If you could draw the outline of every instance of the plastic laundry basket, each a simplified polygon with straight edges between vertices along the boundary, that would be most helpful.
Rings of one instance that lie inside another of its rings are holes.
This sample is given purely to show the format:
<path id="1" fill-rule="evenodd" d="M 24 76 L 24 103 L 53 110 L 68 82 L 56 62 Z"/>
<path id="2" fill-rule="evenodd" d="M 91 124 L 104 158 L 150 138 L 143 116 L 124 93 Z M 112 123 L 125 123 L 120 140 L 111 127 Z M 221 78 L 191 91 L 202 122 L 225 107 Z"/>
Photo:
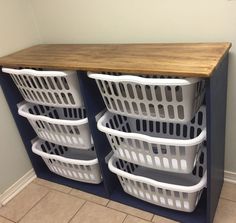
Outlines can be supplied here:
<path id="1" fill-rule="evenodd" d="M 38 138 L 32 145 L 32 151 L 36 154 L 42 157 L 44 161 L 50 170 L 55 173 L 64 177 L 72 179 L 78 181 L 96 184 L 99 184 L 102 180 L 101 174 L 97 158 L 96 159 L 96 154 L 93 148 L 89 150 L 79 150 L 58 145 L 44 141 Z"/>
<path id="2" fill-rule="evenodd" d="M 202 106 L 191 122 L 185 124 L 161 122 L 144 120 L 137 119 L 119 115 L 113 114 L 108 111 L 100 118 L 97 125 L 99 130 L 105 133 L 110 143 L 115 154 L 118 158 L 144 166 L 165 171 L 183 173 L 190 173 L 194 167 L 202 145 L 206 137 L 206 120 L 205 107 Z"/>
<path id="3" fill-rule="evenodd" d="M 20 91 L 25 100 L 34 103 L 45 105 L 61 107 L 80 107 L 84 104 L 80 92 L 80 88 L 78 79 L 76 71 L 45 71 L 29 69 L 20 69 L 2 68 L 2 71 L 10 74 L 16 85 Z"/>
<path id="4" fill-rule="evenodd" d="M 18 112 L 21 116 L 26 117 L 39 137 L 48 141 L 58 144 L 75 148 L 84 149 L 90 149 L 93 145 L 92 139 L 86 114 L 85 108 L 64 108 L 43 106 L 41 105 L 24 102 L 19 106 Z"/>
<path id="5" fill-rule="evenodd" d="M 205 89 L 205 83 L 204 79 L 198 78 L 174 78 L 154 77 L 150 78 L 144 77 L 127 75 L 116 73 L 104 74 L 88 73 L 88 77 L 95 79 L 107 108 L 111 112 L 131 117 L 134 117 L 151 120 L 155 120 L 175 122 L 185 122 L 190 121 L 201 105 L 204 97 Z"/>
<path id="6" fill-rule="evenodd" d="M 206 162 L 206 154 L 204 149 L 200 156 L 195 168 L 191 174 L 183 174 L 169 173 L 161 171 L 151 169 L 139 166 L 119 159 L 114 156 L 109 160 L 108 165 L 110 170 L 117 175 L 122 186 L 125 192 L 140 199 L 144 200 L 150 203 L 176 210 L 187 212 L 192 212 L 197 205 L 202 193 L 203 189 L 206 185 L 207 181 Z"/>

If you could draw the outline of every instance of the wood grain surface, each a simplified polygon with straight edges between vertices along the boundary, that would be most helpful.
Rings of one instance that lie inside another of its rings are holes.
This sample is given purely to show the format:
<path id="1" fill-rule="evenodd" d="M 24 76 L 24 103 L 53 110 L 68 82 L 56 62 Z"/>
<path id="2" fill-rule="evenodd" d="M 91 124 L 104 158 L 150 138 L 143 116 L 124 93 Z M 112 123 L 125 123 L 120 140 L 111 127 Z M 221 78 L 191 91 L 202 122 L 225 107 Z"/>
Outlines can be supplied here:
<path id="1" fill-rule="evenodd" d="M 174 76 L 197 77 L 210 77 L 225 55 L 229 50 L 231 46 L 231 43 L 226 42 L 224 43 L 195 43 L 151 44 L 49 44 L 37 45 L 20 51 L 4 57 L 0 58 L 0 66 L 7 67 L 28 67 L 52 69 L 65 70 L 80 70 L 100 72 L 100 71 L 115 72 L 121 72 L 137 74 L 160 74 Z"/>

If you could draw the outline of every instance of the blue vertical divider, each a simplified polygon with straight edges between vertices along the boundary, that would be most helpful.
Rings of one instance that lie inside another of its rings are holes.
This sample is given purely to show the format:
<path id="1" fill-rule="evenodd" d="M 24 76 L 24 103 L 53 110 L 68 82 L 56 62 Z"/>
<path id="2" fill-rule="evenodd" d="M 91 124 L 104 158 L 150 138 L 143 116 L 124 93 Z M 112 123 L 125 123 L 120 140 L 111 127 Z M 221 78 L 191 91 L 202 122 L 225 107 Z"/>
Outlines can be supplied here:
<path id="1" fill-rule="evenodd" d="M 111 148 L 105 134 L 101 132 L 97 129 L 97 121 L 95 120 L 95 116 L 106 109 L 106 108 L 101 95 L 95 81 L 91 79 L 87 76 L 87 72 L 83 71 L 79 71 L 77 72 L 79 80 L 81 92 L 83 96 L 86 110 L 90 128 L 92 136 L 93 136 L 94 144 L 97 155 L 102 173 L 103 176 L 104 186 L 108 194 L 111 194 L 114 189 L 119 183 L 117 177 L 109 171 L 105 158 L 110 152 Z"/>

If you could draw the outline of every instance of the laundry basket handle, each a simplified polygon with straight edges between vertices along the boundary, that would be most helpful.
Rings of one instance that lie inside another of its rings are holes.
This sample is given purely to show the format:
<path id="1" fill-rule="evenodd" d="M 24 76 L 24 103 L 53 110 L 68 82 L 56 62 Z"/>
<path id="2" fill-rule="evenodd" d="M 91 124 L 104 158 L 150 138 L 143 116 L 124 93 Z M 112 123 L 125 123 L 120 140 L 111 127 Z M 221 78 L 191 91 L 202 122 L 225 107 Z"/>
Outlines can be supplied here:
<path id="1" fill-rule="evenodd" d="M 33 76 L 48 77 L 60 77 L 58 76 L 63 77 L 68 75 L 65 72 L 61 71 L 41 71 L 30 69 L 20 69 L 6 68 L 2 68 L 2 70 L 5 74 L 6 73 L 17 75 L 29 75 Z"/>
<path id="2" fill-rule="evenodd" d="M 183 85 L 187 85 L 195 83 L 202 79 L 198 78 L 189 78 L 185 79 L 167 78 L 144 78 L 139 76 L 129 75 L 128 74 L 124 75 L 118 76 L 103 74 L 88 72 L 88 77 L 91 78 L 99 80 L 117 82 L 133 82 L 144 85 L 157 85 L 155 84 L 162 85 Z"/>
<path id="3" fill-rule="evenodd" d="M 86 118 L 75 120 L 57 119 L 48 117 L 43 115 L 36 115 L 30 114 L 27 108 L 30 103 L 26 102 L 23 102 L 19 105 L 18 110 L 18 114 L 28 119 L 36 121 L 40 120 L 43 121 L 48 122 L 52 122 L 53 120 L 53 124 L 64 125 L 82 125 L 87 123 L 88 122 L 88 118 Z"/>
<path id="4" fill-rule="evenodd" d="M 53 159 L 66 163 L 68 163 L 76 165 L 94 165 L 98 163 L 98 159 L 97 158 L 90 160 L 81 160 L 66 158 L 61 156 L 50 154 L 46 154 L 48 153 L 44 152 L 37 148 L 38 147 L 40 146 L 40 140 L 39 140 L 35 142 L 34 142 L 32 146 L 32 151 L 36 154 L 44 158 L 49 159 Z"/>
<path id="5" fill-rule="evenodd" d="M 112 172 L 118 175 L 118 176 L 122 176 L 124 178 L 130 179 L 134 181 L 139 181 L 146 184 L 151 185 L 158 188 L 164 188 L 168 190 L 172 190 L 182 192 L 186 192 L 191 193 L 202 189 L 206 186 L 207 178 L 207 171 L 205 171 L 204 175 L 201 181 L 195 185 L 191 186 L 185 186 L 173 184 L 163 183 L 165 182 L 159 182 L 149 178 L 146 178 L 142 176 L 134 175 L 130 173 L 124 171 L 114 166 L 115 165 L 114 162 L 116 158 L 113 155 L 108 162 L 108 166 L 111 172 Z"/>

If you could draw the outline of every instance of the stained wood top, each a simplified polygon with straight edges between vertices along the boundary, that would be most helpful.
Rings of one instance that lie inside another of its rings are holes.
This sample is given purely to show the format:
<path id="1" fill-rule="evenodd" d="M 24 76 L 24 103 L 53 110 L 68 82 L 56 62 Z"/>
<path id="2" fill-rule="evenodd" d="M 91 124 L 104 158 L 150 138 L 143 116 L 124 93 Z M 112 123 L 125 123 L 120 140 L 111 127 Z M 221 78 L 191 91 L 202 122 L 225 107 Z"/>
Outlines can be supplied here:
<path id="1" fill-rule="evenodd" d="M 174 76 L 197 77 L 210 77 L 211 75 L 222 59 L 229 50 L 231 46 L 231 43 L 224 42 L 226 43 L 196 43 L 160 44 L 63 44 L 37 45 L 20 51 L 4 57 L 0 58 L 0 65 L 4 67 L 28 67 L 54 69 L 67 70 L 104 71 L 111 71 L 144 74 L 160 74 Z"/>

